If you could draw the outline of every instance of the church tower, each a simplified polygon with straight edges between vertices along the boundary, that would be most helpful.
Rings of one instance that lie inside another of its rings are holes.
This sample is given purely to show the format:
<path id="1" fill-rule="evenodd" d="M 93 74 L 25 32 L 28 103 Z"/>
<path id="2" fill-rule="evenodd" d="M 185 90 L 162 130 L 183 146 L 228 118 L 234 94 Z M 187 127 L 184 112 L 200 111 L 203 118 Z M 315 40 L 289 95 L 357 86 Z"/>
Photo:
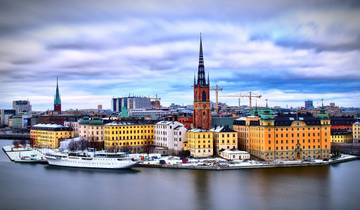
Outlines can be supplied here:
<path id="1" fill-rule="evenodd" d="M 206 129 L 210 129 L 211 125 L 210 101 L 210 89 L 209 74 L 206 81 L 205 75 L 205 71 L 203 53 L 202 40 L 201 33 L 200 35 L 200 45 L 199 60 L 198 71 L 197 80 L 195 76 L 194 77 L 194 105 L 193 120 L 194 128 Z"/>
<path id="2" fill-rule="evenodd" d="M 54 100 L 54 110 L 55 112 L 59 112 L 60 114 L 61 110 L 61 102 L 59 90 L 58 83 L 58 78 L 57 76 L 56 91 L 56 92 Z"/>

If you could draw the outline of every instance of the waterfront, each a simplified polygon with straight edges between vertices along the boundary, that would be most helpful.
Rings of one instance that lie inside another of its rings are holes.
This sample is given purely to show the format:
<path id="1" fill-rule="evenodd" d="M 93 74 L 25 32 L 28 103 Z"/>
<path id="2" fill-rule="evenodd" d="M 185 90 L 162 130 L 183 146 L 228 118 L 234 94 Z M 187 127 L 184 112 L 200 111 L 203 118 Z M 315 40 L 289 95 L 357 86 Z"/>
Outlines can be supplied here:
<path id="1" fill-rule="evenodd" d="M 360 194 L 360 185 L 357 177 L 360 172 L 360 160 L 330 166 L 297 168 L 258 169 L 231 171 L 202 171 L 151 169 L 140 169 L 117 171 L 91 170 L 55 168 L 44 165 L 18 164 L 10 162 L 2 150 L 0 156 L 0 197 L 1 209 L 32 209 L 36 210 L 47 209 L 164 209 L 264 209 L 357 209 L 359 202 L 356 196 Z M 1 147 L 12 142 L 10 141 L 0 141 Z"/>

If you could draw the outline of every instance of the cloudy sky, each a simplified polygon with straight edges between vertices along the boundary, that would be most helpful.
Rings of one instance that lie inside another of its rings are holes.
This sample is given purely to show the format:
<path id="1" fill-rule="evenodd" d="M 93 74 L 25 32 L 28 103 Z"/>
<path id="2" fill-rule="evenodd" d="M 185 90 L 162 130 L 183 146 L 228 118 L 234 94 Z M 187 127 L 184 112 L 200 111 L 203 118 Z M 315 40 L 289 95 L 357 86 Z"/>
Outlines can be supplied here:
<path id="1" fill-rule="evenodd" d="M 0 107 L 10 107 L 11 100 L 20 99 L 29 99 L 35 110 L 51 109 L 55 92 L 56 76 L 59 76 L 60 91 L 64 109 L 75 108 L 95 108 L 99 103 L 109 109 L 112 96 L 140 95 L 145 96 L 160 96 L 164 105 L 175 104 L 191 104 L 193 75 L 197 71 L 199 40 L 199 32 L 203 34 L 204 51 L 206 72 L 210 73 L 211 84 L 217 83 L 224 88 L 222 95 L 254 91 L 269 99 L 270 105 L 293 106 L 302 106 L 305 99 L 313 99 L 317 106 L 322 97 L 326 103 L 335 102 L 342 106 L 360 106 L 360 1 L 333 0 L 301 1 L 283 0 L 261 1 L 250 0 L 246 1 L 158 0 L 127 1 L 101 0 L 42 1 L 38 0 L 0 0 Z M 220 98 L 221 102 L 237 105 L 237 98 Z M 258 104 L 265 104 L 262 99 Z M 244 98 L 243 103 L 248 103 Z"/>

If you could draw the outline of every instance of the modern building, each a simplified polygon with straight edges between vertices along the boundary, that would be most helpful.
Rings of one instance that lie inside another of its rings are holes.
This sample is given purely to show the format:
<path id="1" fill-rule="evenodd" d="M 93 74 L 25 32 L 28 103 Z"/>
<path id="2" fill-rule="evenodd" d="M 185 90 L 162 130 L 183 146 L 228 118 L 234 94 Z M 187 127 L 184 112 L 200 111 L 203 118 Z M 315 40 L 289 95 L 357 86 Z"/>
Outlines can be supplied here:
<path id="1" fill-rule="evenodd" d="M 190 151 L 190 155 L 193 157 L 198 158 L 210 157 L 213 156 L 213 132 L 209 131 L 210 130 L 196 129 L 192 129 L 187 132 L 186 136 L 187 142 L 186 148 Z"/>
<path id="2" fill-rule="evenodd" d="M 155 127 L 154 140 L 154 145 L 160 147 L 162 147 L 168 149 L 170 153 L 175 154 L 177 154 L 184 149 L 184 143 L 186 139 L 186 133 L 187 129 L 184 126 L 184 125 L 176 121 L 159 121 L 161 122 L 156 123 Z"/>
<path id="3" fill-rule="evenodd" d="M 360 122 L 358 121 L 354 123 L 352 127 L 353 141 L 353 143 L 360 143 Z"/>
<path id="4" fill-rule="evenodd" d="M 129 117 L 140 118 L 146 118 L 154 120 L 156 120 L 160 118 L 171 114 L 171 112 L 167 110 L 157 109 L 130 109 L 128 113 Z"/>
<path id="5" fill-rule="evenodd" d="M 314 109 L 313 102 L 312 100 L 306 100 L 305 103 L 305 110 L 313 110 Z"/>
<path id="6" fill-rule="evenodd" d="M 155 126 L 153 122 L 145 122 L 147 121 L 139 122 L 119 122 L 114 122 L 105 124 L 104 129 L 104 145 L 105 149 L 110 150 L 137 151 L 138 152 L 145 151 L 154 144 L 154 128 Z"/>
<path id="7" fill-rule="evenodd" d="M 214 129 L 211 129 L 212 133 L 213 131 L 214 143 L 214 154 L 216 155 L 220 155 L 221 152 L 225 150 L 233 150 L 238 149 L 238 137 L 237 132 L 233 130 L 226 126 L 224 127 L 222 127 L 219 126 Z"/>
<path id="8" fill-rule="evenodd" d="M 345 130 L 335 130 L 331 131 L 331 142 L 334 143 L 353 143 L 353 135 L 351 131 Z"/>
<path id="9" fill-rule="evenodd" d="M 34 147 L 46 148 L 50 148 L 54 149 L 59 147 L 61 141 L 66 139 L 73 138 L 73 132 L 72 128 L 63 126 L 64 125 L 48 124 L 37 124 L 32 127 L 30 131 L 30 135 L 31 141 Z"/>
<path id="10" fill-rule="evenodd" d="M 198 71 L 197 80 L 195 76 L 194 77 L 194 103 L 193 122 L 194 128 L 209 130 L 211 126 L 211 122 L 210 101 L 210 87 L 209 74 L 206 82 L 205 74 L 205 70 L 203 54 L 202 39 L 200 35 L 200 45 L 199 60 Z"/>
<path id="11" fill-rule="evenodd" d="M 13 100 L 12 106 L 16 113 L 17 114 L 27 113 L 31 113 L 32 108 L 30 104 L 30 101 L 26 100 L 15 100 L 14 102 Z"/>
<path id="12" fill-rule="evenodd" d="M 269 161 L 278 159 L 285 160 L 298 160 L 310 158 L 324 159 L 329 158 L 331 142 L 330 121 L 328 118 L 316 118 L 310 115 L 306 116 L 301 116 L 294 114 L 286 114 L 266 119 L 260 117 L 242 118 L 234 121 L 234 130 L 237 130 L 241 144 L 241 145 L 245 145 L 246 150 L 252 155 L 258 158 Z"/>
<path id="13" fill-rule="evenodd" d="M 54 100 L 54 111 L 60 113 L 61 113 L 61 102 L 59 90 L 58 83 L 58 78 L 57 76 L 56 91 L 56 92 Z"/>
<path id="14" fill-rule="evenodd" d="M 16 129 L 26 129 L 30 127 L 31 127 L 31 121 L 32 117 L 31 114 L 21 114 L 17 115 L 13 115 L 8 118 L 8 122 L 9 122 L 8 126 L 11 128 Z"/>
<path id="15" fill-rule="evenodd" d="M 104 142 L 104 124 L 102 119 L 100 118 L 92 118 L 86 117 L 84 118 L 79 120 L 79 135 L 81 138 L 86 140 L 90 142 Z"/>
<path id="16" fill-rule="evenodd" d="M 250 159 L 250 155 L 249 153 L 245 151 L 235 150 L 225 150 L 221 152 L 220 155 L 222 157 L 225 159 L 230 160 L 246 160 Z"/>
<path id="17" fill-rule="evenodd" d="M 9 118 L 12 116 L 16 115 L 16 111 L 13 109 L 0 109 L 0 125 L 9 125 Z"/>
<path id="18" fill-rule="evenodd" d="M 112 98 L 112 108 L 113 112 L 120 113 L 122 113 L 124 110 L 125 109 L 128 111 L 135 109 L 152 109 L 151 99 L 147 97 L 130 96 L 128 97 L 122 97 Z"/>

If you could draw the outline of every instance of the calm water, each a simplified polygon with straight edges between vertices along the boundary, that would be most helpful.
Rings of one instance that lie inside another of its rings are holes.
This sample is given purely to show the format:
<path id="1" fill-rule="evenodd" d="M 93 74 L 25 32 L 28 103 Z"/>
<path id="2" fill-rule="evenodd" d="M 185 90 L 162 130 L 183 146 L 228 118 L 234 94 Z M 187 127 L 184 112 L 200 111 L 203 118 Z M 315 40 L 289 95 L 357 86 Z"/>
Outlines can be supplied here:
<path id="1" fill-rule="evenodd" d="M 204 209 L 208 210 L 235 209 L 360 209 L 360 161 L 354 161 L 327 167 L 290 168 L 286 169 L 258 169 L 231 171 L 204 171 L 143 169 L 123 171 L 114 171 L 55 168 L 44 165 L 18 164 L 9 161 L 5 154 L 1 150 L 0 155 L 0 209 L 6 210 L 17 209 L 31 210 L 72 209 L 86 210 L 101 209 L 116 209 L 167 210 L 171 209 L 188 210 Z M 11 143 L 11 141 L 0 141 L 1 146 Z"/>

